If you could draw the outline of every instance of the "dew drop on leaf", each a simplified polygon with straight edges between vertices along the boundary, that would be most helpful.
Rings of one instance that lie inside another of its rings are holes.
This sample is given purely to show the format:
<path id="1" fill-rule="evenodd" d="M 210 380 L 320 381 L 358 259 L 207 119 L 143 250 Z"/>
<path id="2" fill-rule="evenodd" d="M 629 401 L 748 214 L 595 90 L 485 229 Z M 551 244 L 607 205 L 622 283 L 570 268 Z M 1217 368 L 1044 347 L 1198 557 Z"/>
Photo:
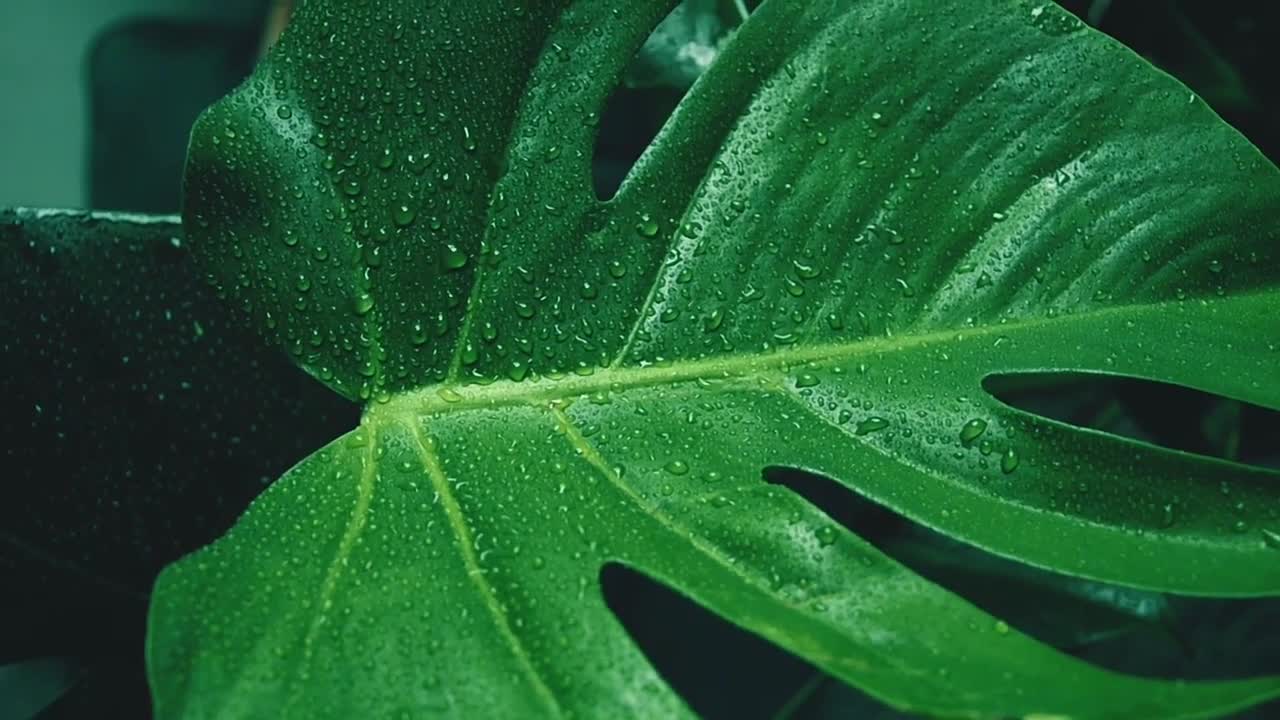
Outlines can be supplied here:
<path id="1" fill-rule="evenodd" d="M 828 525 L 818 529 L 815 534 L 820 545 L 824 546 L 829 546 L 834 544 L 838 537 L 838 533 L 834 527 Z"/>
<path id="2" fill-rule="evenodd" d="M 820 383 L 819 378 L 815 375 L 811 373 L 803 373 L 795 378 L 795 388 L 810 388 L 816 386 Z"/>
<path id="3" fill-rule="evenodd" d="M 663 468 L 670 474 L 679 476 L 687 474 L 689 470 L 688 465 L 684 460 L 676 459 L 668 462 Z"/>
<path id="4" fill-rule="evenodd" d="M 1019 465 L 1020 461 L 1016 451 L 1012 448 L 1008 448 L 1001 458 L 1000 467 L 1003 473 L 1009 474 L 1015 471 Z"/>
<path id="5" fill-rule="evenodd" d="M 367 314 L 373 309 L 375 302 L 374 297 L 366 291 L 362 291 L 355 296 L 353 306 L 355 313 L 362 316 Z"/>
<path id="6" fill-rule="evenodd" d="M 989 424 L 984 420 L 977 417 L 966 422 L 962 427 L 959 436 L 961 443 L 966 447 L 971 446 L 986 430 Z"/>
<path id="7" fill-rule="evenodd" d="M 793 259 L 792 265 L 795 270 L 798 277 L 805 280 L 810 280 L 816 278 L 822 273 L 816 264 Z"/>
<path id="8" fill-rule="evenodd" d="M 716 308 L 704 318 L 703 325 L 704 331 L 709 333 L 717 330 L 723 325 L 724 317 L 724 312 L 721 308 Z"/>
<path id="9" fill-rule="evenodd" d="M 514 362 L 507 370 L 507 377 L 513 382 L 522 382 L 528 375 L 528 367 L 522 363 L 518 362 Z"/>
<path id="10" fill-rule="evenodd" d="M 643 237 L 648 238 L 653 238 L 657 236 L 659 229 L 657 222 L 647 215 L 643 215 L 635 227 L 637 233 Z"/>
<path id="11" fill-rule="evenodd" d="M 446 251 L 443 256 L 442 261 L 445 268 L 449 270 L 459 270 L 466 266 L 468 262 L 468 257 L 466 253 L 461 251 L 457 246 L 450 244 L 446 246 Z"/>
<path id="12" fill-rule="evenodd" d="M 885 429 L 889 426 L 889 421 L 879 416 L 872 416 L 858 422 L 855 428 L 855 434 L 860 436 L 865 435 Z"/>
<path id="13" fill-rule="evenodd" d="M 412 224 L 416 217 L 416 212 L 411 208 L 406 205 L 399 205 L 394 208 L 392 214 L 393 221 L 397 226 L 404 227 Z"/>

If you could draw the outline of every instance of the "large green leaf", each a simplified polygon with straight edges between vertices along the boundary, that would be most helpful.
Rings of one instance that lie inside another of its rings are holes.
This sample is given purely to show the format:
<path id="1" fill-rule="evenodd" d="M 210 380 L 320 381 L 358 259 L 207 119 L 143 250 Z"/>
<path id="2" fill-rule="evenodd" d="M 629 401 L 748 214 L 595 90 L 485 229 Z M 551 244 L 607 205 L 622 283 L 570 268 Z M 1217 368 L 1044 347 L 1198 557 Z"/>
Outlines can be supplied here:
<path id="1" fill-rule="evenodd" d="M 896 706 L 935 714 L 1201 717 L 1280 695 L 1278 679 L 1180 685 L 1115 675 L 1060 655 L 916 576 L 760 473 L 778 465 L 820 472 L 935 529 L 1003 555 L 1071 574 L 1153 589 L 1228 597 L 1280 593 L 1278 474 L 1076 429 L 1004 406 L 981 389 L 989 375 L 1042 371 L 1110 372 L 1162 380 L 1280 408 L 1280 173 L 1186 89 L 1049 4 L 1006 0 L 770 0 L 741 28 L 609 202 L 591 192 L 590 154 L 598 110 L 627 61 L 669 2 L 309 2 L 247 86 L 201 118 L 189 152 L 186 228 L 220 290 L 311 372 L 343 394 L 370 400 L 361 427 L 304 461 L 265 494 L 227 537 L 163 574 L 153 600 L 148 656 L 159 716 L 678 715 L 685 712 L 604 605 L 597 584 L 602 565 L 620 561 Z"/>

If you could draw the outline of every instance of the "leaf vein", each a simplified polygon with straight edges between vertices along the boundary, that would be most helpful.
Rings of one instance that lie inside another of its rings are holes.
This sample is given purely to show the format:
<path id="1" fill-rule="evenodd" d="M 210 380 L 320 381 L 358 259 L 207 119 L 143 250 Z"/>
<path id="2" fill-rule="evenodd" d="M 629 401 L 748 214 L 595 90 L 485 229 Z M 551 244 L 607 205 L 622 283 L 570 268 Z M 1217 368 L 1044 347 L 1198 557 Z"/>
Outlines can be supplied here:
<path id="1" fill-rule="evenodd" d="M 529 680 L 534 691 L 545 704 L 552 716 L 561 717 L 567 715 L 555 695 L 538 672 L 527 649 L 512 628 L 506 612 L 499 602 L 493 586 L 486 579 L 475 550 L 474 537 L 451 487 L 437 451 L 422 435 L 417 421 L 404 423 L 414 440 L 414 446 L 445 511 L 446 517 L 455 536 L 468 577 L 476 588 L 485 607 L 493 619 L 495 627 L 509 645 L 514 656 Z"/>
<path id="2" fill-rule="evenodd" d="M 369 423 L 366 430 L 370 435 L 366 446 L 367 450 L 361 460 L 361 470 L 356 489 L 356 500 L 351 517 L 345 529 L 334 558 L 329 567 L 320 594 L 316 616 L 311 623 L 303 640 L 303 654 L 298 675 L 304 675 L 314 655 L 316 640 L 329 614 L 336 588 L 356 542 L 366 523 L 369 509 L 372 499 L 377 466 L 376 455 L 378 440 L 376 423 Z M 296 693 L 302 691 L 299 684 L 291 700 L 291 704 L 300 699 Z"/>

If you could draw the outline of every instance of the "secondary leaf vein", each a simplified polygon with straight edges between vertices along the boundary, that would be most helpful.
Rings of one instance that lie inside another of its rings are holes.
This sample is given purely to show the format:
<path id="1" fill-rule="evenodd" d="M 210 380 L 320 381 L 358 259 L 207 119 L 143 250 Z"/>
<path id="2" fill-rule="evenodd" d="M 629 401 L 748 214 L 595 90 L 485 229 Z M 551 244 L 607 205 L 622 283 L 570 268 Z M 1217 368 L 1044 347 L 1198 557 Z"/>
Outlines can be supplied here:
<path id="1" fill-rule="evenodd" d="M 336 588 L 357 540 L 366 523 L 374 489 L 377 463 L 376 456 L 378 439 L 376 423 L 367 423 L 365 430 L 369 435 L 366 445 L 366 451 L 361 459 L 361 469 L 356 488 L 356 502 L 334 558 L 329 567 L 320 593 L 317 613 L 309 626 L 303 642 L 303 656 L 300 664 L 299 675 L 304 674 L 313 657 L 317 638 L 328 617 Z M 301 690 L 298 686 L 291 701 L 298 701 L 296 691 Z"/>
<path id="2" fill-rule="evenodd" d="M 552 691 L 539 674 L 527 649 L 513 630 L 506 613 L 497 598 L 494 588 L 486 579 L 475 550 L 474 537 L 451 487 L 441 461 L 433 444 L 423 437 L 418 422 L 404 422 L 414 440 L 414 446 L 436 492 L 458 544 L 459 550 L 469 578 L 475 587 L 496 628 L 509 645 L 512 653 L 528 678 L 531 686 L 553 716 L 560 717 L 566 714 Z"/>

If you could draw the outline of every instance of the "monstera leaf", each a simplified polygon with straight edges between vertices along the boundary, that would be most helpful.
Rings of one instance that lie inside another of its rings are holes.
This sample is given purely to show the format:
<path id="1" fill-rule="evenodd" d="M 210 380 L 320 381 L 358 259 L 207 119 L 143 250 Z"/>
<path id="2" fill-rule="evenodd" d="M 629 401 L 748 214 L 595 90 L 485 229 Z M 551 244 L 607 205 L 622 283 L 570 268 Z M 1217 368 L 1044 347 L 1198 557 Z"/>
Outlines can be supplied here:
<path id="1" fill-rule="evenodd" d="M 159 717 L 682 717 L 690 712 L 635 646 L 600 596 L 600 569 L 616 562 L 636 570 L 898 708 L 955 716 L 1201 717 L 1280 695 L 1280 678 L 1186 685 L 1112 674 L 1057 653 L 909 571 L 766 475 L 781 467 L 820 473 L 933 529 L 1006 557 L 1088 578 L 1192 595 L 1249 596 L 1280 593 L 1280 485 L 1277 473 L 1146 445 L 1024 414 L 984 392 L 983 379 L 1004 374 L 1066 371 L 1123 374 L 1176 383 L 1273 408 L 1280 407 L 1280 173 L 1188 90 L 1048 3 L 1010 0 L 768 0 L 696 84 L 613 198 L 591 191 L 591 150 L 600 108 L 629 59 L 672 3 L 604 0 L 529 3 L 311 0 L 247 85 L 201 117 L 189 148 L 185 229 L 221 294 L 323 383 L 367 404 L 360 426 L 300 463 L 266 492 L 224 538 L 162 573 L 152 604 L 147 659 Z"/>

